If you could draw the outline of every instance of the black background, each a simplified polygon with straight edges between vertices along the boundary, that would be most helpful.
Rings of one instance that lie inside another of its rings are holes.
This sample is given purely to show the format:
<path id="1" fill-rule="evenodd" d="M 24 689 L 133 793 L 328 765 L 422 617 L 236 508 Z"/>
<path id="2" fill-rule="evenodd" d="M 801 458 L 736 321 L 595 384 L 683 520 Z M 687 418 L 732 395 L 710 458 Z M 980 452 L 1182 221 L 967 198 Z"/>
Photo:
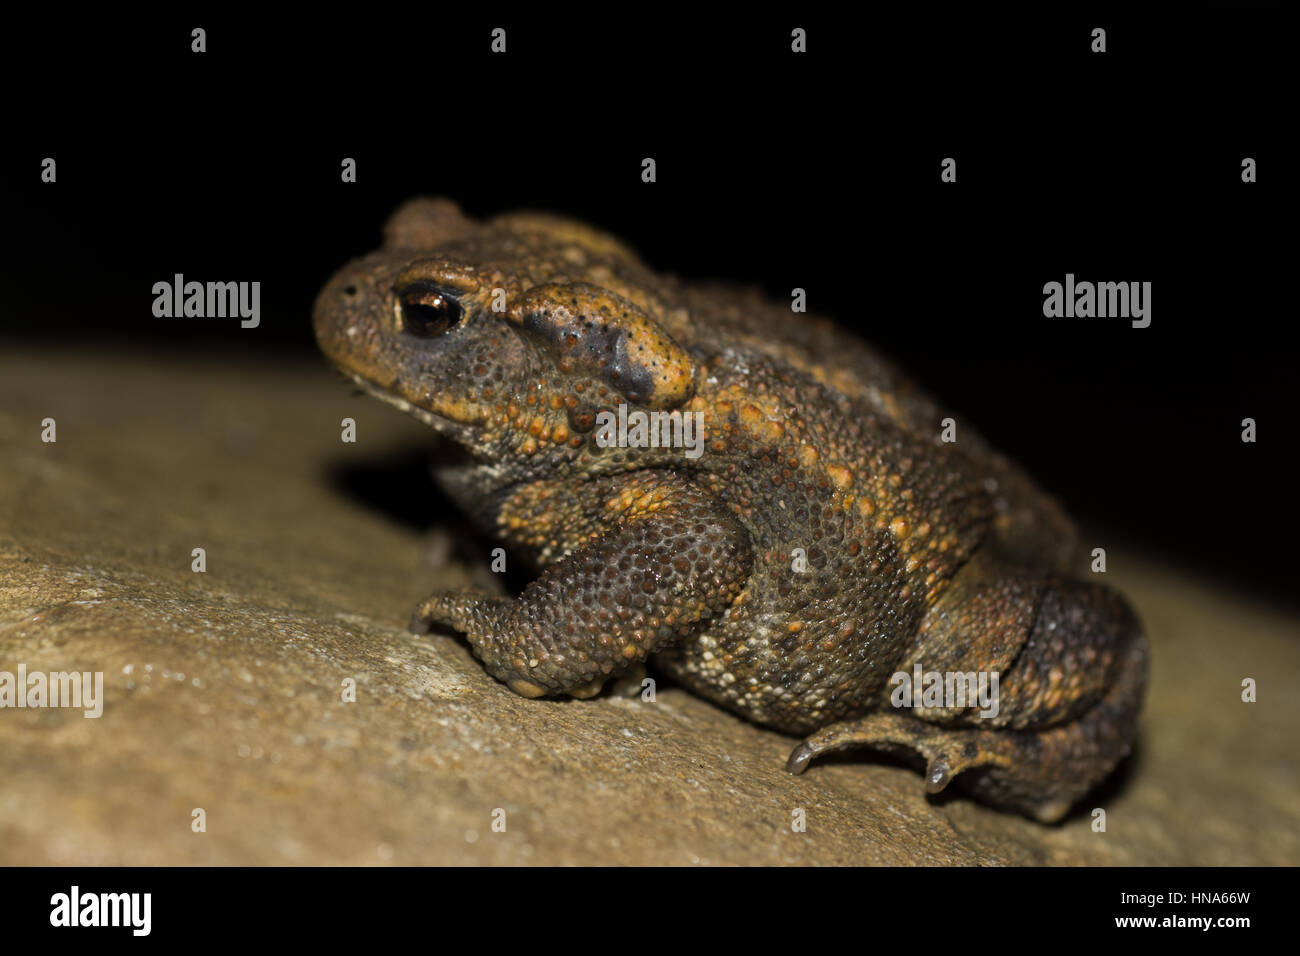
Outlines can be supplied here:
<path id="1" fill-rule="evenodd" d="M 1277 5 L 1185 7 L 1145 18 L 1093 6 L 1073 13 L 921 11 L 911 18 L 871 11 L 749 10 L 724 16 L 623 4 L 598 12 L 301 11 L 295 21 L 185 13 L 136 21 L 126 13 L 94 19 L 54 17 L 14 27 L 5 40 L 6 105 L 0 346 L 92 347 L 110 363 L 119 350 L 151 350 L 160 356 L 224 352 L 234 364 L 259 356 L 311 359 L 310 309 L 316 290 L 343 261 L 376 247 L 385 214 L 412 194 L 446 194 L 476 216 L 524 206 L 560 211 L 615 231 L 659 270 L 757 284 L 785 301 L 795 286 L 807 289 L 810 308 L 856 329 L 1039 478 L 1088 526 L 1234 583 L 1292 601 L 1294 356 L 1290 343 L 1294 208 L 1279 142 L 1296 117 L 1282 90 L 1289 45 Z M 246 331 L 235 321 L 154 319 L 151 286 L 179 272 L 190 278 L 262 282 L 262 326 Z M 1070 272 L 1080 279 L 1153 282 L 1152 326 L 1141 331 L 1120 320 L 1045 320 L 1041 286 Z M 790 54 L 790 28 L 808 29 L 809 53 Z M 507 28 L 508 54 L 488 51 L 492 27 Z M 207 28 L 208 53 L 190 53 L 190 29 Z M 1108 29 L 1108 53 L 1090 53 L 1092 27 Z M 58 184 L 39 182 L 43 157 L 58 160 Z M 1260 183 L 1241 183 L 1241 159 L 1257 159 Z M 939 162 L 957 158 L 958 183 L 939 182 Z M 1240 442 L 1243 417 L 1259 421 L 1259 443 Z M 341 158 L 357 159 L 359 182 L 340 182 Z M 656 158 L 658 183 L 641 182 L 641 159 Z"/>

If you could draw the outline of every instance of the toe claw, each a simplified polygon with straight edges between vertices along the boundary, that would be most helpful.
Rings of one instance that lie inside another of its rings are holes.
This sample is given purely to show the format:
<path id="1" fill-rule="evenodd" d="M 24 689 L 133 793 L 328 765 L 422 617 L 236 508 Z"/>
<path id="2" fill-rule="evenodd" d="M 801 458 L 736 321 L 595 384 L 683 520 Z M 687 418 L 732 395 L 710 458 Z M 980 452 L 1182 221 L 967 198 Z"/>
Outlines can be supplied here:
<path id="1" fill-rule="evenodd" d="M 511 679 L 506 682 L 508 687 L 517 694 L 526 698 L 534 699 L 547 695 L 547 690 L 541 686 L 533 682 L 522 679 Z"/>
<path id="2" fill-rule="evenodd" d="M 806 743 L 801 743 L 791 752 L 786 765 L 787 772 L 791 774 L 802 774 L 807 767 L 814 753 L 813 749 Z"/>
<path id="3" fill-rule="evenodd" d="M 1069 800 L 1057 799 L 1045 801 L 1033 808 L 1032 812 L 1034 817 L 1040 822 L 1046 824 L 1053 824 L 1059 822 L 1068 812 L 1073 807 Z"/>
<path id="4" fill-rule="evenodd" d="M 604 685 L 604 681 L 598 679 L 588 684 L 578 687 L 572 688 L 567 692 L 571 697 L 584 700 L 593 698 L 600 693 Z"/>
<path id="5" fill-rule="evenodd" d="M 951 770 L 946 757 L 940 756 L 931 762 L 927 768 L 926 775 L 926 791 L 931 794 L 938 793 L 945 789 L 951 779 Z"/>

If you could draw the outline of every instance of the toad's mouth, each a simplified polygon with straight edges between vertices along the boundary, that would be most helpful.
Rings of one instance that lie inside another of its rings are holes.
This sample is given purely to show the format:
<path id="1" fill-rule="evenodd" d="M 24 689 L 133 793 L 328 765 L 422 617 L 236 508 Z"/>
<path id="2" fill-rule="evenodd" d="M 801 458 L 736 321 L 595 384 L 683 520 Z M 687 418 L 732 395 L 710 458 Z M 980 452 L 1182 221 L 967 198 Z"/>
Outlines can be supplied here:
<path id="1" fill-rule="evenodd" d="M 439 433 L 471 451 L 474 446 L 474 437 L 479 430 L 470 423 L 418 405 L 396 393 L 396 384 L 386 388 L 352 370 L 340 367 L 339 371 L 362 389 L 365 393 L 399 409 L 434 429 Z"/>

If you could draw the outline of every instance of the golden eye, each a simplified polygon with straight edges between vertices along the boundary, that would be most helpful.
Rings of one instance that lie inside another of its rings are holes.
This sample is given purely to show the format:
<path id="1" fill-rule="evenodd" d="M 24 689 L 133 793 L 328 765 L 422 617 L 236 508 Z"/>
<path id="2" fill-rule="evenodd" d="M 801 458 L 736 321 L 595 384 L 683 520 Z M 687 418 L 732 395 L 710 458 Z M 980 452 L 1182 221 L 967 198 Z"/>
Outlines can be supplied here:
<path id="1" fill-rule="evenodd" d="M 458 326 L 464 315 L 464 310 L 454 292 L 427 280 L 419 280 L 406 285 L 397 290 L 397 306 L 402 325 L 403 331 L 420 338 L 431 338 L 446 334 Z"/>

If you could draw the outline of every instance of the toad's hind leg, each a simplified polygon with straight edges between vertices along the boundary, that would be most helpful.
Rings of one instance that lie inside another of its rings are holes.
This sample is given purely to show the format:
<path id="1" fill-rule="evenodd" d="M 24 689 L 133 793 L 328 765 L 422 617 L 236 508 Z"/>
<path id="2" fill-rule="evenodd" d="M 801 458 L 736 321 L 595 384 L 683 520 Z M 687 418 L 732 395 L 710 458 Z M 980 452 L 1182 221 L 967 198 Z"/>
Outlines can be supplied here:
<path id="1" fill-rule="evenodd" d="M 978 800 L 1020 812 L 1046 823 L 1055 823 L 1129 752 L 1132 728 L 1137 712 L 1131 698 L 1142 690 L 1132 685 L 1141 668 L 1135 667 L 1114 691 L 1080 718 L 1064 726 L 1041 731 L 1011 731 L 939 726 L 904 713 L 880 713 L 831 725 L 811 735 L 792 752 L 786 767 L 792 773 L 801 773 L 813 757 L 842 748 L 866 746 L 913 750 L 924 756 L 926 789 L 931 793 L 941 792 L 960 772 L 971 771 L 962 782 Z"/>
<path id="2" fill-rule="evenodd" d="M 972 607 L 990 621 L 993 607 L 1006 608 L 1009 597 L 1030 603 L 1034 609 L 1027 635 L 1016 636 L 1003 629 L 1001 637 L 1017 641 L 1018 653 L 1002 675 L 998 715 L 985 720 L 976 709 L 884 711 L 833 724 L 818 731 L 793 750 L 786 769 L 802 773 L 813 756 L 857 745 L 918 751 L 926 761 L 926 790 L 937 793 L 959 774 L 970 771 L 962 781 L 978 799 L 1052 823 L 1058 820 L 1129 753 L 1147 677 L 1147 643 L 1133 614 L 1115 592 L 1097 585 L 1058 579 L 1018 583 L 984 573 L 962 595 L 968 616 Z M 937 617 L 936 629 L 971 623 L 971 617 Z M 1005 626 L 1017 615 L 1004 613 L 995 616 Z"/>

